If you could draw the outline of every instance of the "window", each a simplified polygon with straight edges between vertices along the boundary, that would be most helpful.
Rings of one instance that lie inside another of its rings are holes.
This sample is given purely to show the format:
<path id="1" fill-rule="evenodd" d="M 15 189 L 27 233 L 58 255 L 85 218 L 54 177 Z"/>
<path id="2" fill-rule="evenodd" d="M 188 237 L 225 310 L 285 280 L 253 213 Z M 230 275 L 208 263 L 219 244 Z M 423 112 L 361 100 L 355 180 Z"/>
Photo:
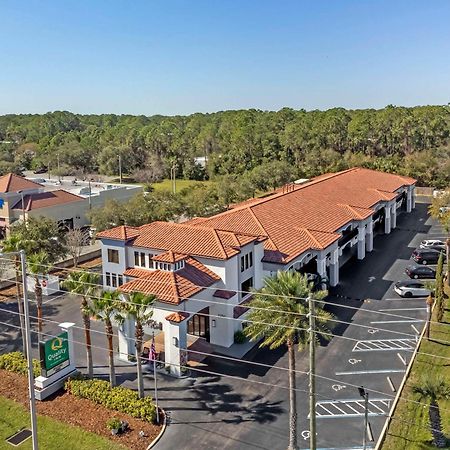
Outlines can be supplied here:
<path id="1" fill-rule="evenodd" d="M 244 270 L 244 256 L 241 256 L 241 267 L 240 269 L 242 273 Z"/>
<path id="2" fill-rule="evenodd" d="M 245 281 L 241 284 L 242 297 L 245 297 L 250 290 L 253 286 L 253 277 L 251 277 Z"/>
<path id="3" fill-rule="evenodd" d="M 139 266 L 140 265 L 139 262 L 139 252 L 135 251 L 134 254 L 134 264 L 135 266 Z"/>
<path id="4" fill-rule="evenodd" d="M 117 287 L 117 276 L 116 274 L 112 274 L 111 279 L 112 283 L 112 287 Z"/>
<path id="5" fill-rule="evenodd" d="M 247 253 L 245 256 L 245 269 L 248 269 L 249 267 L 249 256 Z"/>
<path id="6" fill-rule="evenodd" d="M 117 263 L 119 263 L 119 254 L 118 250 L 110 249 L 108 249 L 108 262 Z"/>
<path id="7" fill-rule="evenodd" d="M 152 254 L 147 255 L 149 256 L 149 268 L 153 268 L 155 267 L 154 265 L 154 261 L 152 259 L 154 255 Z"/>
<path id="8" fill-rule="evenodd" d="M 253 265 L 253 254 L 251 251 L 249 254 L 249 266 L 252 267 Z"/>
<path id="9" fill-rule="evenodd" d="M 146 253 L 142 252 L 140 254 L 140 266 L 142 267 L 146 267 L 145 258 L 145 254 Z"/>
<path id="10" fill-rule="evenodd" d="M 105 283 L 107 286 L 111 286 L 111 274 L 108 272 L 106 272 L 105 277 Z"/>
<path id="11" fill-rule="evenodd" d="M 118 286 L 121 286 L 123 283 L 123 277 L 122 275 L 118 275 Z"/>

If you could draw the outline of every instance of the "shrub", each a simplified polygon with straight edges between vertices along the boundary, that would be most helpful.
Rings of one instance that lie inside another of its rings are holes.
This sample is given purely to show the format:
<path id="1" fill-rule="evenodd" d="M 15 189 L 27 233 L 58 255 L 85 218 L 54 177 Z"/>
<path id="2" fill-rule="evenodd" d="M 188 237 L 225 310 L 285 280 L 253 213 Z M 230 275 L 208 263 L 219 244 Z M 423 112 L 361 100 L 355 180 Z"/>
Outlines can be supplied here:
<path id="1" fill-rule="evenodd" d="M 25 375 L 28 373 L 28 367 L 27 360 L 21 352 L 17 351 L 15 352 L 7 353 L 0 356 L 0 369 L 2 369 L 13 372 Z M 40 376 L 40 365 L 39 360 L 33 359 L 33 372 L 35 377 Z"/>
<path id="2" fill-rule="evenodd" d="M 108 420 L 106 425 L 108 429 L 113 430 L 117 430 L 121 428 L 121 420 L 115 417 Z"/>
<path id="3" fill-rule="evenodd" d="M 241 330 L 239 330 L 234 333 L 234 342 L 237 344 L 242 344 L 246 341 L 246 337 L 243 331 Z"/>
<path id="4" fill-rule="evenodd" d="M 73 395 L 79 398 L 85 398 L 102 405 L 110 409 L 128 414 L 133 417 L 145 420 L 149 422 L 154 422 L 156 417 L 156 409 L 151 397 L 139 398 L 138 393 L 130 389 L 119 387 L 111 387 L 109 382 L 96 379 L 85 379 L 79 378 L 77 379 L 69 379 L 65 385 L 65 389 Z"/>

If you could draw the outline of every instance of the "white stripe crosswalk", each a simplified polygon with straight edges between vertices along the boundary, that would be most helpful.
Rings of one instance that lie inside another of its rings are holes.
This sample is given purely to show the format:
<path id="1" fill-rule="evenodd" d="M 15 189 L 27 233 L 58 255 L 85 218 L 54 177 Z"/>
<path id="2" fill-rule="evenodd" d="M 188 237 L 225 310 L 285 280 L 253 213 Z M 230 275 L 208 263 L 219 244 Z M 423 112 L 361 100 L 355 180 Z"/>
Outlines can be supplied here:
<path id="1" fill-rule="evenodd" d="M 364 399 L 357 399 L 355 400 L 346 400 L 324 401 L 320 401 L 316 403 L 316 418 L 340 418 L 345 417 L 347 418 L 364 416 L 365 410 Z M 384 416 L 388 413 L 391 403 L 391 399 L 373 399 L 368 402 L 368 416 Z"/>
<path id="2" fill-rule="evenodd" d="M 358 341 L 353 348 L 352 352 L 374 351 L 378 351 L 411 350 L 415 348 L 416 343 L 415 339 L 391 339 L 389 340 L 366 340 Z"/>

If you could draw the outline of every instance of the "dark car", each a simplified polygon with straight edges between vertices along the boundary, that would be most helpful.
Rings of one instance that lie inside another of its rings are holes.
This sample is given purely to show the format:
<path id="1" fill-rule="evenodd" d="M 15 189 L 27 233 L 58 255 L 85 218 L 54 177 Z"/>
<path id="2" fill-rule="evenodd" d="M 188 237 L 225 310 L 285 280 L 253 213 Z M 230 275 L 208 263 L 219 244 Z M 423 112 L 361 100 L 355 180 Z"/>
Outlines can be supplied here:
<path id="1" fill-rule="evenodd" d="M 419 248 L 414 251 L 412 255 L 412 259 L 418 263 L 421 264 L 425 265 L 430 264 L 436 264 L 438 261 L 440 254 L 440 252 L 435 250 L 421 249 Z"/>
<path id="2" fill-rule="evenodd" d="M 32 173 L 37 174 L 42 174 L 47 172 L 47 168 L 42 167 L 40 168 L 39 168 L 33 171 L 35 172 Z"/>
<path id="3" fill-rule="evenodd" d="M 434 279 L 436 276 L 436 272 L 432 268 L 425 266 L 409 266 L 405 269 L 405 273 L 411 278 L 416 279 Z"/>

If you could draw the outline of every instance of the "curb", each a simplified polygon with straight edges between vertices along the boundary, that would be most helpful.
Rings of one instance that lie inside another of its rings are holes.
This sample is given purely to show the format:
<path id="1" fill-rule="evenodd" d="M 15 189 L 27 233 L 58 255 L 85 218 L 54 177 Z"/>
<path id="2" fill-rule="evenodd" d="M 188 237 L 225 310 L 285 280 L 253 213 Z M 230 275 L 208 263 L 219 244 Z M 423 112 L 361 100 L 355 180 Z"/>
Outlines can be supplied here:
<path id="1" fill-rule="evenodd" d="M 160 410 L 163 414 L 164 419 L 162 427 L 160 432 L 156 438 L 146 447 L 146 450 L 149 450 L 155 446 L 158 442 L 164 433 L 167 427 L 167 425 L 166 412 L 161 408 L 159 408 Z"/>

